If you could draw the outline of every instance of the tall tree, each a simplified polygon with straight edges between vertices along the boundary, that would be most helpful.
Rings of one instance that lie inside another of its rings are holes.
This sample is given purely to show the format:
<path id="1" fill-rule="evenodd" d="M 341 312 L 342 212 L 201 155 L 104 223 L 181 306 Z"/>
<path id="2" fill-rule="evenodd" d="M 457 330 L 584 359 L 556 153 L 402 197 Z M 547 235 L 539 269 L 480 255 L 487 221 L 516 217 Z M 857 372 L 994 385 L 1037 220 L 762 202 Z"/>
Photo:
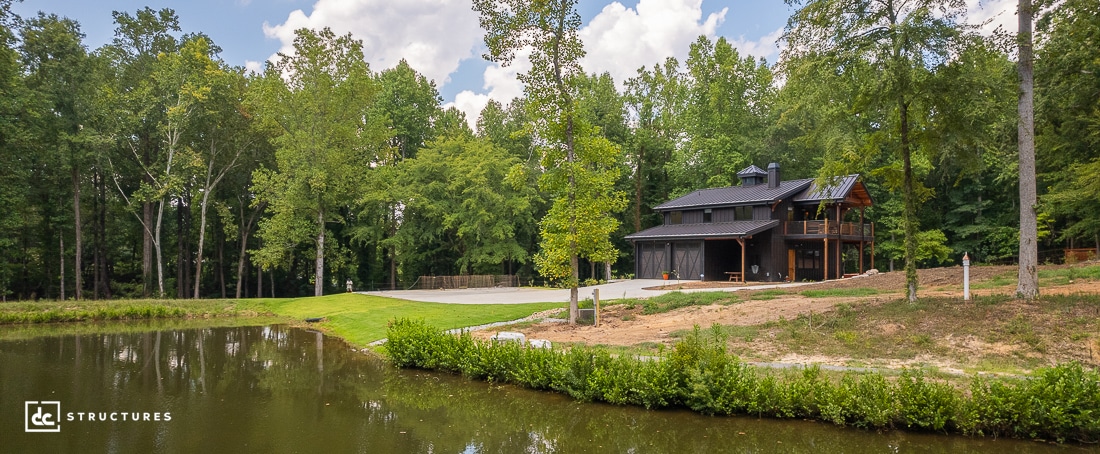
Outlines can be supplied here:
<path id="1" fill-rule="evenodd" d="M 159 102 L 153 74 L 158 55 L 172 53 L 178 49 L 178 41 L 173 34 L 180 31 L 178 18 L 173 10 L 167 8 L 157 11 L 147 7 L 132 14 L 116 11 L 112 12 L 116 25 L 115 38 L 103 51 L 113 70 L 113 86 L 109 91 L 108 101 L 114 111 L 113 117 L 117 123 L 112 129 L 116 136 L 121 155 L 133 160 L 132 165 L 138 169 L 135 174 L 140 175 L 141 185 L 115 182 L 122 196 L 128 200 L 128 204 L 139 204 L 142 213 L 137 217 L 143 228 L 142 265 L 143 296 L 150 296 L 155 283 L 159 293 L 163 293 L 163 265 L 157 267 L 160 276 L 154 280 L 154 251 L 160 248 L 154 234 L 158 222 L 155 215 L 156 199 L 158 183 L 154 180 L 155 170 L 167 162 L 161 137 L 168 107 Z M 112 176 L 128 173 L 112 165 Z"/>
<path id="2" fill-rule="evenodd" d="M 1100 5 L 1093 1 L 1069 0 L 1058 4 L 1036 22 L 1036 56 L 1035 67 L 1037 111 L 1036 118 L 1037 148 L 1043 151 L 1037 155 L 1040 178 L 1050 190 L 1040 198 L 1044 212 L 1050 214 L 1062 225 L 1060 238 L 1072 244 L 1078 240 L 1091 240 L 1100 253 L 1100 201 L 1095 196 L 1100 185 L 1100 102 L 1097 95 L 1100 91 L 1100 61 L 1096 57 L 1095 49 L 1100 45 Z"/>
<path id="3" fill-rule="evenodd" d="M 1032 0 L 1018 0 L 1018 15 L 1019 28 L 1017 36 L 1019 81 L 1020 79 L 1018 140 L 1019 148 L 1020 239 L 1019 244 L 1019 258 L 1017 296 L 1029 300 L 1037 298 L 1039 293 L 1037 270 L 1038 261 L 1037 204 L 1034 121 L 1034 86 L 1033 67 L 1032 24 L 1033 7 Z"/>
<path id="4" fill-rule="evenodd" d="M 240 157 L 252 146 L 253 136 L 249 130 L 250 123 L 244 113 L 242 104 L 245 93 L 245 78 L 242 70 L 230 68 L 213 54 L 216 50 L 206 37 L 196 36 L 184 43 L 179 52 L 166 55 L 166 65 L 175 69 L 184 82 L 183 88 L 194 92 L 197 96 L 193 105 L 186 138 L 197 166 L 202 167 L 198 176 L 201 181 L 200 217 L 198 243 L 196 249 L 194 283 L 190 297 L 199 298 L 203 275 L 204 247 L 208 222 L 207 215 L 214 191 L 229 172 L 236 168 Z"/>
<path id="5" fill-rule="evenodd" d="M 7 208 L 0 211 L 0 301 L 5 301 L 15 283 L 18 232 L 22 223 L 21 213 L 26 205 L 26 189 L 29 185 L 27 163 L 21 156 L 24 144 L 27 140 L 26 128 L 22 125 L 24 116 L 20 113 L 26 112 L 31 105 L 30 97 L 20 77 L 21 69 L 13 28 L 18 18 L 10 10 L 12 0 L 0 0 L 0 205 Z"/>
<path id="6" fill-rule="evenodd" d="M 573 86 L 576 76 L 583 74 L 578 60 L 585 54 L 577 32 L 581 21 L 575 9 L 576 0 L 509 0 L 505 1 L 475 0 L 473 7 L 479 14 L 488 50 L 486 58 L 507 65 L 514 61 L 517 51 L 530 47 L 531 69 L 518 77 L 524 83 L 528 109 L 532 111 L 533 129 L 543 142 L 541 164 L 547 170 L 539 179 L 540 187 L 552 195 L 553 203 L 547 215 L 541 221 L 541 249 L 534 259 L 542 275 L 563 280 L 570 288 L 570 323 L 575 323 L 578 310 L 579 261 L 582 255 L 599 262 L 613 262 L 617 254 L 608 237 L 619 225 L 612 213 L 622 209 L 626 199 L 612 188 L 618 177 L 620 149 L 598 133 L 597 129 L 578 114 L 578 106 Z"/>
<path id="7" fill-rule="evenodd" d="M 633 186 L 633 233 L 660 223 L 659 214 L 647 209 L 670 198 L 670 177 L 668 168 L 678 141 L 682 138 L 684 118 L 687 104 L 687 89 L 686 78 L 679 70 L 679 62 L 672 56 L 660 64 L 655 64 L 651 70 L 644 67 L 638 69 L 637 75 L 626 82 L 626 104 L 637 122 L 636 127 L 632 128 L 630 144 L 626 147 L 627 160 L 632 172 L 629 179 Z"/>
<path id="8" fill-rule="evenodd" d="M 394 166 L 406 159 L 415 157 L 418 150 L 435 137 L 437 125 L 443 112 L 441 108 L 442 101 L 434 82 L 412 69 L 403 58 L 395 67 L 382 71 L 380 75 L 380 91 L 378 97 L 378 110 L 386 115 L 391 156 L 384 156 L 379 164 Z M 382 213 L 382 226 L 374 226 L 381 243 L 390 244 L 388 277 L 391 289 L 395 289 L 398 275 L 398 252 L 395 248 L 398 242 L 392 240 L 398 229 L 402 209 L 388 194 L 375 200 L 374 207 Z"/>
<path id="9" fill-rule="evenodd" d="M 40 117 L 44 124 L 39 144 L 57 156 L 56 162 L 67 167 L 72 189 L 74 252 L 73 266 L 75 283 L 74 294 L 77 301 L 83 297 L 83 226 L 81 204 L 81 170 L 89 166 L 94 142 L 92 119 L 94 87 L 93 67 L 82 42 L 83 36 L 76 21 L 39 13 L 38 17 L 25 21 L 21 35 L 23 61 L 26 66 L 28 88 L 36 91 L 42 98 L 47 114 Z"/>
<path id="10" fill-rule="evenodd" d="M 500 274 L 503 262 L 525 263 L 528 259 L 527 252 L 517 240 L 517 231 L 525 224 L 533 221 L 533 188 L 528 187 L 520 160 L 493 146 L 488 140 L 461 134 L 437 140 L 417 153 L 417 157 L 402 162 L 392 191 L 401 195 L 402 221 L 397 237 L 404 245 L 403 261 L 428 264 L 444 250 L 450 263 L 439 264 L 435 274 L 450 274 L 451 269 L 456 274 L 483 273 Z"/>
<path id="11" fill-rule="evenodd" d="M 772 71 L 763 60 L 756 60 L 751 56 L 742 56 L 724 37 L 712 42 L 703 35 L 691 47 L 686 66 L 690 82 L 687 89 L 688 102 L 684 115 L 688 143 L 678 149 L 674 157 L 673 174 L 674 193 L 681 194 L 703 187 L 731 186 L 737 172 L 755 161 L 765 148 L 765 121 L 772 105 L 775 93 Z"/>
<path id="12" fill-rule="evenodd" d="M 350 204 L 365 172 L 369 172 L 385 145 L 387 135 L 373 104 L 379 90 L 364 59 L 361 43 L 349 35 L 337 36 L 328 28 L 320 31 L 301 29 L 296 31 L 293 54 L 280 54 L 276 62 L 268 64 L 261 79 L 257 81 L 252 100 L 260 120 L 279 133 L 275 140 L 277 169 L 258 171 L 254 178 L 256 190 L 264 201 L 268 201 L 274 215 L 260 223 L 260 235 L 264 240 L 259 259 L 267 268 L 281 263 L 299 242 L 312 237 L 314 244 L 314 295 L 323 295 L 327 224 L 344 222 L 341 212 Z"/>
<path id="13" fill-rule="evenodd" d="M 871 160 L 877 155 L 855 147 L 880 147 L 900 160 L 899 169 L 892 165 L 882 169 L 891 185 L 901 192 L 907 293 L 910 301 L 916 301 L 918 280 L 916 272 L 919 224 L 916 208 L 932 194 L 914 174 L 914 150 L 918 159 L 928 159 L 933 132 L 925 128 L 935 109 L 931 98 L 936 69 L 951 59 L 965 41 L 967 28 L 958 21 L 965 10 L 965 2 L 958 0 L 879 1 L 875 0 L 787 0 L 788 4 L 800 7 L 788 21 L 784 36 L 789 45 L 783 52 L 783 65 L 789 77 L 797 77 L 799 71 L 818 64 L 850 83 L 840 88 L 855 99 L 835 101 L 840 113 L 850 116 L 842 122 L 863 121 L 859 127 L 871 132 L 861 140 L 831 143 L 825 158 L 833 163 Z M 818 80 L 819 92 L 828 93 L 837 88 L 827 81 Z M 822 171 L 835 175 L 838 169 L 827 165 Z M 854 112 L 843 112 L 850 107 Z"/>

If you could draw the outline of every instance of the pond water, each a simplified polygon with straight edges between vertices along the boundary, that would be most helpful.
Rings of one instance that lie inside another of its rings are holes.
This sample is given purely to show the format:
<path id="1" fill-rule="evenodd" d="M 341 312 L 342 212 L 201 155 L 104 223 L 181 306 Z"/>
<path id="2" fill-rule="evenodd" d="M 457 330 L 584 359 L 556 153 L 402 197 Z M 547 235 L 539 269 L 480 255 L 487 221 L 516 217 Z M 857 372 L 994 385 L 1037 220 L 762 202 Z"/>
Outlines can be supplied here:
<path id="1" fill-rule="evenodd" d="M 1026 441 L 985 439 L 899 432 L 875 433 L 812 422 L 702 416 L 686 411 L 659 411 L 575 402 L 566 396 L 466 380 L 461 377 L 418 371 L 396 370 L 374 356 L 356 352 L 340 340 L 311 331 L 277 325 L 262 327 L 225 327 L 163 331 L 44 336 L 0 341 L 0 452 L 430 452 L 434 453 L 603 452 L 1060 452 L 1085 450 Z M 26 428 L 60 430 L 28 434 Z"/>

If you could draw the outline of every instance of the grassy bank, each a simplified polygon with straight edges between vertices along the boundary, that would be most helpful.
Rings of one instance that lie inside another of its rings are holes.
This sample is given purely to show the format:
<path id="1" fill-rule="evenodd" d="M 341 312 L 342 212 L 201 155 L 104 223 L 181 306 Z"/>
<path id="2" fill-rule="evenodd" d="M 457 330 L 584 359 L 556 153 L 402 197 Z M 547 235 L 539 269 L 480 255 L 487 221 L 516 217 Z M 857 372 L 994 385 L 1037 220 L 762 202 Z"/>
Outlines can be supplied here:
<path id="1" fill-rule="evenodd" d="M 385 338 L 387 326 L 394 319 L 416 317 L 445 329 L 459 328 L 519 319 L 540 311 L 562 307 L 563 303 L 495 304 L 479 304 L 475 305 L 430 303 L 356 294 L 337 294 L 328 296 L 291 299 L 267 300 L 249 300 L 242 303 L 242 307 L 257 312 L 266 312 L 299 320 L 324 317 L 321 327 L 357 346 L 364 346 L 371 342 Z"/>
<path id="2" fill-rule="evenodd" d="M 0 325 L 37 325 L 51 323 L 85 323 L 95 332 L 95 323 L 110 321 L 179 319 L 238 318 L 258 318 L 255 323 L 292 322 L 302 323 L 306 318 L 324 318 L 314 325 L 343 338 L 353 345 L 362 346 L 385 337 L 388 322 L 398 318 L 417 317 L 444 328 L 457 328 L 518 319 L 546 309 L 561 307 L 562 303 L 544 303 L 505 305 L 468 305 L 427 303 L 356 294 L 337 294 L 320 297 L 273 299 L 211 300 L 118 300 L 100 301 L 22 302 L 0 304 Z M 244 320 L 243 324 L 253 324 Z"/>
<path id="3" fill-rule="evenodd" d="M 1030 380 L 1001 380 L 975 376 L 967 392 L 925 377 L 920 370 L 906 370 L 896 378 L 874 373 L 844 373 L 835 378 L 827 377 L 816 367 L 798 371 L 778 372 L 754 369 L 726 351 L 726 339 L 720 329 L 705 333 L 697 329 L 656 360 L 612 355 L 602 348 L 578 347 L 565 351 L 525 348 L 513 343 L 494 345 L 465 335 L 449 335 L 421 321 L 399 320 L 390 327 L 386 349 L 395 365 L 459 373 L 475 379 L 510 383 L 534 389 L 559 391 L 578 399 L 652 408 L 685 407 L 707 414 L 741 414 L 782 418 L 807 418 L 871 429 L 899 429 L 1096 443 L 1100 435 L 1100 374 L 1075 362 L 1039 371 Z"/>
<path id="4" fill-rule="evenodd" d="M 1076 295 L 1049 295 L 1032 302 L 1017 300 L 1008 296 L 983 296 L 968 302 L 955 298 L 922 298 L 916 303 L 900 300 L 841 303 L 826 312 L 805 312 L 792 317 L 755 325 L 728 325 L 723 327 L 730 340 L 730 350 L 750 360 L 771 361 L 791 354 L 846 359 L 847 366 L 884 366 L 892 363 L 913 364 L 949 364 L 968 373 L 977 371 L 1023 373 L 1048 364 L 1075 361 L 1090 364 L 1100 364 L 1100 294 Z M 678 336 L 689 334 L 689 329 L 672 334 Z"/>

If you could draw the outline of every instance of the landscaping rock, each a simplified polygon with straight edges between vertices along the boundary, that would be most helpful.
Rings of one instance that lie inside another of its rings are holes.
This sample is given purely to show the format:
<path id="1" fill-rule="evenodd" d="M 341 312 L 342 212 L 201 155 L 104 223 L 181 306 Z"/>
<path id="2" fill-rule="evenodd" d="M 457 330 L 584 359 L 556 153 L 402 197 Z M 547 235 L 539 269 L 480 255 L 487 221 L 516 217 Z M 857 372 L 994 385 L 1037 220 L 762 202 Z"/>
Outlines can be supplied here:
<path id="1" fill-rule="evenodd" d="M 493 336 L 489 339 L 493 342 L 498 342 L 502 343 L 507 342 L 515 342 L 524 345 L 526 342 L 526 338 L 523 333 L 515 332 L 499 332 Z"/>

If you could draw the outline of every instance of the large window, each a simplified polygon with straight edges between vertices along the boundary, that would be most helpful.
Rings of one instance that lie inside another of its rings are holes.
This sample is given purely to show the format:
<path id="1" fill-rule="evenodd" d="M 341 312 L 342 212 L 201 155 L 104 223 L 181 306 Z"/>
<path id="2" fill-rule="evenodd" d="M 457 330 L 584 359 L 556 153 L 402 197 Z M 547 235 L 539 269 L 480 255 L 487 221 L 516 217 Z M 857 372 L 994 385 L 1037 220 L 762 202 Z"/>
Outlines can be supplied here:
<path id="1" fill-rule="evenodd" d="M 670 224 L 682 224 L 683 220 L 682 211 L 671 211 L 670 214 Z"/>
<path id="2" fill-rule="evenodd" d="M 742 221 L 753 220 L 753 207 L 749 206 L 740 206 L 734 208 L 734 221 Z"/>

